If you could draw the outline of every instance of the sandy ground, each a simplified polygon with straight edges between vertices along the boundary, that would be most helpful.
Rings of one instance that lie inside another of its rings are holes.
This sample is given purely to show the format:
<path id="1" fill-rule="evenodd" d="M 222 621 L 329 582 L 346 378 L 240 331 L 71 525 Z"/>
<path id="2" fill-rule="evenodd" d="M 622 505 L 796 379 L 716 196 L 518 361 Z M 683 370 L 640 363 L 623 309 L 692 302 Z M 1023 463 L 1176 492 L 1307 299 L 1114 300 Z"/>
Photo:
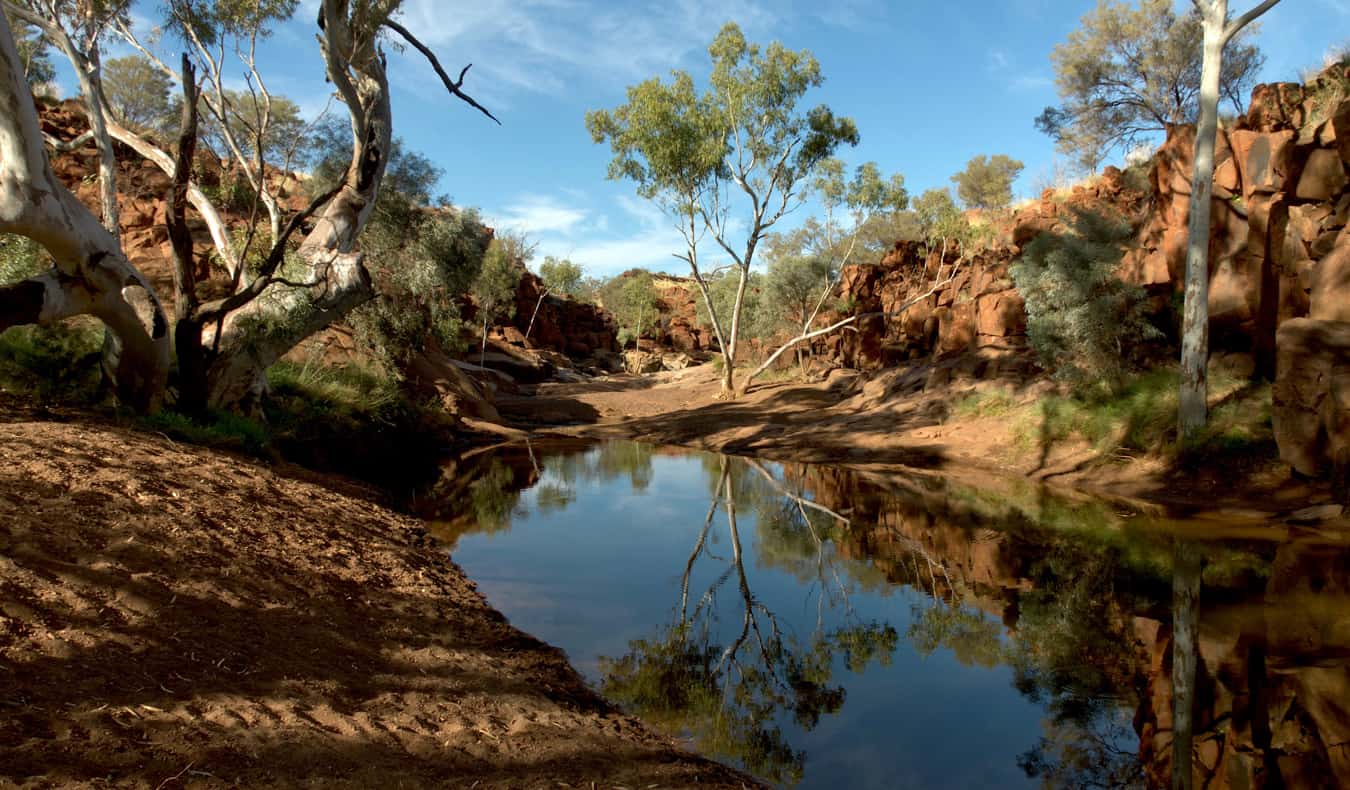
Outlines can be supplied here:
<path id="1" fill-rule="evenodd" d="M 758 384 L 739 400 L 720 399 L 717 375 L 710 365 L 680 371 L 575 383 L 545 383 L 524 396 L 506 399 L 498 404 L 503 416 L 537 432 L 601 438 L 624 438 L 782 460 L 828 463 L 900 465 L 962 473 L 1014 476 L 1102 495 L 1164 505 L 1177 513 L 1196 516 L 1215 515 L 1258 519 L 1289 513 L 1330 500 L 1327 488 L 1290 479 L 1287 468 L 1275 463 L 1251 469 L 1176 470 L 1155 458 L 1119 458 L 1103 464 L 1096 449 L 1083 442 L 1062 442 L 1043 448 L 1018 443 L 1008 419 L 994 417 L 950 419 L 950 404 L 970 387 L 922 391 L 926 370 L 915 370 L 909 381 L 903 371 L 871 381 L 842 370 L 823 382 Z"/>
<path id="2" fill-rule="evenodd" d="M 374 504 L 361 490 L 334 491 L 296 469 L 267 467 L 74 416 L 38 412 L 0 398 L 0 786 L 177 788 L 182 787 L 741 787 L 752 783 L 728 769 L 681 751 L 591 693 L 560 652 L 511 627 L 428 538 L 418 523 Z"/>

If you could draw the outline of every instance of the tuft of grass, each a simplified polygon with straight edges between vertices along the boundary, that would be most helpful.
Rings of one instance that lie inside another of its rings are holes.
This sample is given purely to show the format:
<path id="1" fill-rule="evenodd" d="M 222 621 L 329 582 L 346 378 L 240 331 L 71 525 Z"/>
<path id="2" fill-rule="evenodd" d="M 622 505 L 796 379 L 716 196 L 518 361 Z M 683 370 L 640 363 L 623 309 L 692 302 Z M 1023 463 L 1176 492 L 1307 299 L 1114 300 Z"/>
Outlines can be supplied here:
<path id="1" fill-rule="evenodd" d="M 1007 390 L 991 388 L 969 392 L 956 398 L 950 408 L 950 416 L 965 419 L 1005 416 L 1017 411 L 1020 405 L 1015 397 Z"/>
<path id="2" fill-rule="evenodd" d="M 264 410 L 274 445 L 285 459 L 316 469 L 339 472 L 385 486 L 416 487 L 433 479 L 453 426 L 451 418 L 433 406 L 413 402 L 394 380 L 377 369 L 352 364 L 333 366 L 280 362 L 267 372 L 271 393 Z"/>
<path id="3" fill-rule="evenodd" d="M 266 426 L 254 420 L 227 412 L 213 411 L 198 421 L 177 412 L 164 410 L 154 414 L 139 418 L 139 424 L 146 429 L 163 434 L 169 438 L 217 449 L 232 450 L 263 457 L 273 456 L 270 432 Z"/>
<path id="4" fill-rule="evenodd" d="M 1212 376 L 1210 386 L 1211 411 L 1206 429 L 1185 443 L 1178 442 L 1177 423 L 1179 375 L 1175 370 L 1156 370 L 1130 379 L 1118 392 L 1095 391 L 1067 396 L 1048 396 L 1039 401 L 1031 418 L 1021 414 L 1015 421 L 1019 445 L 1047 446 L 1071 439 L 1088 441 L 1103 458 L 1147 454 L 1184 462 L 1203 461 L 1212 464 L 1226 458 L 1271 456 L 1275 447 L 1271 419 L 1271 385 L 1247 382 L 1223 373 Z"/>

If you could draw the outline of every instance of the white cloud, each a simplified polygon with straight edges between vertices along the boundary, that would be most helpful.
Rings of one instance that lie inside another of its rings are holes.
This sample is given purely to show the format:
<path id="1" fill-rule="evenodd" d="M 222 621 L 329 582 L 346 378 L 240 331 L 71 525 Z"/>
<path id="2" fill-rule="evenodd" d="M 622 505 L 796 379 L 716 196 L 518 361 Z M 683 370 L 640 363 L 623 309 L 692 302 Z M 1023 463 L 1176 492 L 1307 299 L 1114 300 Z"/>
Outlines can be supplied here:
<path id="1" fill-rule="evenodd" d="M 752 39 L 762 39 L 784 25 L 796 11 L 768 7 L 762 0 L 677 0 L 603 4 L 589 0 L 486 0 L 458 6 L 449 14 L 441 0 L 409 0 L 402 5 L 402 20 L 421 40 L 455 63 L 474 62 L 483 73 L 475 87 L 478 91 L 503 87 L 537 93 L 558 93 L 579 77 L 625 83 L 688 64 L 701 54 L 715 32 L 728 20 L 736 21 Z M 847 0 L 824 10 L 803 4 L 801 11 L 828 24 L 855 29 L 884 14 L 884 5 L 875 0 Z"/>
<path id="2" fill-rule="evenodd" d="M 498 227 L 508 228 L 539 236 L 547 234 L 570 234 L 580 226 L 587 218 L 587 211 L 543 195 L 528 195 L 508 206 L 490 221 Z"/>
<path id="3" fill-rule="evenodd" d="M 564 189 L 562 197 L 539 195 L 524 195 L 501 210 L 488 215 L 488 225 L 524 231 L 538 244 L 537 260 L 547 256 L 566 257 L 583 266 L 591 276 L 608 277 L 636 267 L 683 274 L 683 264 L 672 256 L 685 248 L 684 239 L 665 215 L 651 203 L 629 196 L 619 196 L 616 200 L 618 217 L 586 207 L 590 200 L 576 190 Z"/>

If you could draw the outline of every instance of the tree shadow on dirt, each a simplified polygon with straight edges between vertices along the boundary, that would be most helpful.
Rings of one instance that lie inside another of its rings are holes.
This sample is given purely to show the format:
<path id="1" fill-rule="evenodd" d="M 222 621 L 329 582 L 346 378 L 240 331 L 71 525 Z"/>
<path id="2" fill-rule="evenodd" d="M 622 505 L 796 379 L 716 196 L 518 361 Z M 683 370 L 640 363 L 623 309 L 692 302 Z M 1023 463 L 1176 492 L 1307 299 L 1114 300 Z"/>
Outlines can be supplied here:
<path id="1" fill-rule="evenodd" d="M 0 450 L 9 466 L 0 477 L 0 782 L 110 783 L 126 786 L 420 786 L 479 783 L 480 787 L 552 786 L 553 782 L 741 786 L 741 777 L 719 766 L 672 750 L 591 692 L 558 651 L 513 628 L 486 603 L 414 522 L 322 488 L 276 476 L 268 470 L 128 435 L 77 426 L 54 441 L 49 426 L 16 425 L 4 430 Z"/>

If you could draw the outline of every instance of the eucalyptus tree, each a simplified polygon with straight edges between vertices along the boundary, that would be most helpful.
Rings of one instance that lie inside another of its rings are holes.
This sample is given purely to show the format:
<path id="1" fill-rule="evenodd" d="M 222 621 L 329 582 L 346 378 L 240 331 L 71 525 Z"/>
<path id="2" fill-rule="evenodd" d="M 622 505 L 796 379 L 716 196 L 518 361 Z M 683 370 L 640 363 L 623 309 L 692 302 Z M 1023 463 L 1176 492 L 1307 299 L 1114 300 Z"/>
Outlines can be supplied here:
<path id="1" fill-rule="evenodd" d="M 676 71 L 668 84 L 656 77 L 628 88 L 627 102 L 610 111 L 588 112 L 586 124 L 596 143 L 608 141 L 614 156 L 609 166 L 609 178 L 633 180 L 640 195 L 655 202 L 675 221 L 686 242 L 686 250 L 674 256 L 687 262 L 701 294 L 723 356 L 722 393 L 729 398 L 735 396 L 735 373 L 745 291 L 759 245 L 776 224 L 806 200 L 810 178 L 841 144 L 856 145 L 859 136 L 851 119 L 838 117 L 825 105 L 804 112 L 797 105 L 809 90 L 823 82 L 818 63 L 808 50 L 793 51 L 776 42 L 764 47 L 748 42 L 737 25 L 728 22 L 709 46 L 712 69 L 707 89 L 700 93 L 688 72 Z M 724 268 L 738 273 L 738 288 L 730 316 L 720 314 L 708 290 L 709 277 Z M 727 262 L 705 272 L 699 261 L 699 243 L 709 237 Z"/>
<path id="2" fill-rule="evenodd" d="M 350 118 L 351 143 L 347 166 L 333 187 L 286 221 L 253 268 L 245 273 L 241 259 L 231 269 L 228 295 L 202 302 L 193 279 L 191 240 L 175 233 L 175 338 L 185 390 L 194 394 L 192 405 L 247 409 L 265 389 L 265 370 L 300 341 L 340 319 L 375 295 L 358 241 L 378 198 L 392 144 L 392 114 L 382 41 L 390 30 L 430 59 L 447 90 L 491 117 L 489 112 L 461 90 L 467 68 L 452 80 L 429 49 L 392 17 L 401 5 L 395 0 L 321 0 L 317 14 L 318 37 L 328 79 Z M 153 408 L 162 395 L 168 370 L 167 317 L 154 292 L 126 260 L 116 238 L 90 230 L 82 207 L 54 182 L 12 37 L 6 23 L 0 69 L 6 100 L 0 134 L 21 156 L 0 160 L 0 174 L 7 193 L 0 196 L 0 230 L 27 236 L 41 242 L 58 262 L 55 271 L 0 290 L 0 325 L 47 322 L 79 313 L 91 313 L 105 320 L 117 342 L 110 347 L 109 367 L 117 372 L 119 387 L 140 408 Z M 196 120 L 185 117 L 177 159 L 126 128 L 116 137 L 174 177 L 173 212 L 181 220 L 182 201 L 189 201 L 207 219 L 216 209 L 191 180 L 184 142 L 196 139 Z M 185 36 L 200 40 L 214 18 L 253 43 L 265 24 L 284 18 L 287 2 L 271 4 L 193 6 L 182 20 Z M 195 76 L 175 75 L 190 106 L 196 104 Z M 85 93 L 92 116 L 107 115 L 100 90 Z M 24 9 L 46 33 L 60 34 L 56 22 Z M 298 244 L 290 244 L 290 237 L 313 217 L 313 226 Z M 224 240 L 213 230 L 218 250 L 230 250 L 228 235 Z M 126 25 L 115 13 L 101 26 Z M 22 199 L 35 191 L 46 196 L 40 202 Z M 196 54 L 204 60 L 211 51 L 201 46 Z M 97 83 L 97 70 L 87 71 L 91 84 Z M 205 95 L 221 96 L 209 83 Z"/>
<path id="3" fill-rule="evenodd" d="M 1178 13 L 1172 0 L 1140 0 L 1138 5 L 1104 0 L 1082 18 L 1080 26 L 1051 55 L 1061 106 L 1049 107 L 1035 120 L 1037 128 L 1055 138 L 1061 151 L 1075 158 L 1086 170 L 1093 171 L 1112 149 L 1129 149 L 1152 133 L 1165 131 L 1169 126 L 1196 122 L 1200 108 L 1200 89 L 1204 42 L 1204 11 L 1195 2 L 1189 11 Z M 1219 93 L 1240 113 L 1245 93 L 1252 87 L 1265 59 L 1249 37 L 1239 35 L 1230 42 L 1219 75 Z"/>
<path id="4" fill-rule="evenodd" d="M 999 154 L 994 156 L 978 155 L 969 160 L 965 169 L 951 176 L 951 181 L 956 184 L 958 196 L 967 207 L 975 209 L 1005 209 L 1012 203 L 1012 184 L 1024 168 L 1023 163 L 1006 155 Z"/>
<path id="5" fill-rule="evenodd" d="M 846 181 L 844 163 L 834 157 L 821 163 L 812 185 L 824 209 L 824 216 L 814 236 L 817 248 L 809 256 L 794 263 L 780 262 L 772 282 L 776 282 L 777 296 L 785 297 L 784 306 L 794 312 L 799 333 L 778 348 L 742 382 L 742 390 L 771 367 L 785 352 L 825 333 L 811 331 L 817 318 L 835 291 L 857 247 L 860 234 L 874 217 L 903 211 L 909 203 L 902 175 L 896 173 L 884 179 L 876 162 L 867 162 L 857 167 L 852 178 Z M 824 273 L 823 281 L 812 289 L 819 293 L 810 308 L 802 297 L 813 272 Z M 837 215 L 841 210 L 847 214 L 847 224 L 841 222 Z"/>
<path id="6" fill-rule="evenodd" d="M 1208 297 L 1211 198 L 1224 47 L 1246 27 L 1280 1 L 1264 0 L 1234 20 L 1229 18 L 1228 0 L 1193 0 L 1203 23 L 1203 51 L 1198 118 L 1190 205 L 1183 313 L 1181 362 L 1178 408 L 1178 434 L 1183 443 L 1204 428 L 1207 421 L 1209 320 Z M 1173 662 L 1172 687 L 1178 690 L 1173 717 L 1179 732 L 1173 743 L 1173 786 L 1187 790 L 1193 786 L 1191 742 L 1191 696 L 1180 692 L 1193 689 L 1195 682 L 1194 656 Z M 1180 579 L 1175 583 L 1174 595 L 1180 607 L 1193 606 L 1198 590 L 1198 573 L 1195 579 Z M 1192 616 L 1178 625 L 1177 648 L 1197 642 L 1198 625 Z M 1178 559 L 1199 566 L 1193 549 L 1187 550 L 1178 545 Z"/>
<path id="7" fill-rule="evenodd" d="M 1203 429 L 1207 421 L 1207 372 L 1209 337 L 1208 289 L 1211 198 L 1215 164 L 1214 160 L 1225 48 L 1247 26 L 1280 1 L 1265 0 L 1234 20 L 1229 18 L 1228 0 L 1193 0 L 1203 24 L 1203 50 L 1197 130 L 1191 193 L 1184 295 L 1179 403 L 1179 435 L 1184 440 Z"/>
<path id="8" fill-rule="evenodd" d="M 44 148 L 43 137 L 23 66 L 6 15 L 0 14 L 0 145 L 0 227 L 0 232 L 24 236 L 40 244 L 54 260 L 50 270 L 0 287 L 0 331 L 22 324 L 50 324 L 75 315 L 90 314 L 102 320 L 117 342 L 105 362 L 116 381 L 120 397 L 143 410 L 157 407 L 167 380 L 170 352 L 167 316 L 151 285 L 127 259 L 118 239 L 55 177 Z"/>
<path id="9" fill-rule="evenodd" d="M 117 198 L 115 151 L 107 129 L 108 119 L 101 75 L 103 39 L 117 23 L 124 22 L 128 15 L 128 3 L 105 0 L 3 0 L 2 5 L 7 15 L 37 29 L 45 41 L 60 51 L 69 61 L 84 99 L 82 105 L 90 126 L 90 132 L 99 152 L 98 173 L 103 226 L 117 239 L 120 234 Z"/>
<path id="10" fill-rule="evenodd" d="M 584 274 L 582 267 L 569 259 L 546 256 L 539 268 L 539 278 L 542 285 L 537 301 L 526 329 L 525 336 L 528 339 L 543 301 L 551 294 L 575 295 L 580 290 Z"/>

